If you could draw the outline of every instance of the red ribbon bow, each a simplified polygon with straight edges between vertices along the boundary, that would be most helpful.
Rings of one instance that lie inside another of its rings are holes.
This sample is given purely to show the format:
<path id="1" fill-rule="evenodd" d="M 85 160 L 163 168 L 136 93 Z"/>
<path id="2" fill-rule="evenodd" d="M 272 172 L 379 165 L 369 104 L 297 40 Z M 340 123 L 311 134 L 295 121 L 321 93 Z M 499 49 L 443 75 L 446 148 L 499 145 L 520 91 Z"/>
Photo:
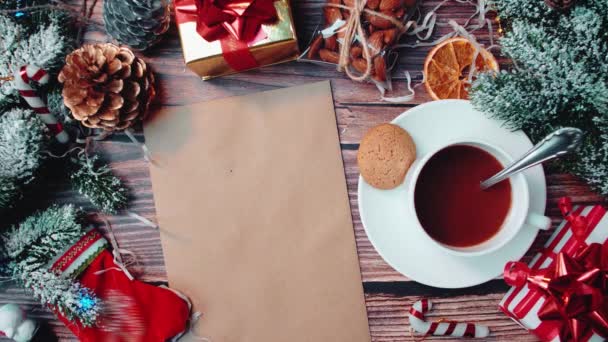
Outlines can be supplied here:
<path id="1" fill-rule="evenodd" d="M 247 42 L 254 39 L 262 24 L 274 22 L 277 18 L 276 8 L 274 6 L 274 0 L 198 0 L 197 3 L 198 12 L 197 30 L 202 37 L 209 41 L 220 39 L 229 33 L 238 40 Z"/>
<path id="2" fill-rule="evenodd" d="M 559 336 L 562 341 L 579 341 L 594 332 L 604 338 L 608 338 L 608 239 L 604 244 L 594 243 L 587 245 L 585 241 L 589 228 L 585 218 L 572 213 L 572 204 L 569 198 L 562 198 L 559 202 L 559 207 L 565 219 L 570 222 L 574 236 L 581 245 L 572 257 L 560 251 L 551 267 L 538 270 L 530 270 L 526 264 L 521 262 L 510 262 L 505 265 L 504 278 L 507 284 L 518 287 L 527 284 L 541 290 L 547 295 L 545 302 L 539 311 L 539 318 L 544 321 L 549 320 L 559 322 L 560 326 Z"/>
<path id="3" fill-rule="evenodd" d="M 259 66 L 251 53 L 247 44 L 256 37 L 262 25 L 272 23 L 279 18 L 273 0 L 175 0 L 176 18 L 178 22 L 196 22 L 196 29 L 198 34 L 207 41 L 214 41 L 219 40 L 222 44 L 222 50 L 227 63 L 234 69 L 240 71 Z"/>

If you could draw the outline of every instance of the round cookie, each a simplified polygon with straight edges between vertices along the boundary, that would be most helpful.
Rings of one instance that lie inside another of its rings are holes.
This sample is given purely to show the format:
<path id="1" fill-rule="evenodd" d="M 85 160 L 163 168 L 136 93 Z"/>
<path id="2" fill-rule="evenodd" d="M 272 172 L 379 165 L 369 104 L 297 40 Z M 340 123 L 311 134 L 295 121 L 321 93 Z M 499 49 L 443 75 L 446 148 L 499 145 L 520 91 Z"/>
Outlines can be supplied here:
<path id="1" fill-rule="evenodd" d="M 372 128 L 366 133 L 361 142 L 357 156 L 357 162 L 362 176 L 367 183 L 376 188 L 381 189 L 392 189 L 402 183 L 408 170 L 416 157 L 416 147 L 409 133 L 397 125 L 386 123 Z"/>

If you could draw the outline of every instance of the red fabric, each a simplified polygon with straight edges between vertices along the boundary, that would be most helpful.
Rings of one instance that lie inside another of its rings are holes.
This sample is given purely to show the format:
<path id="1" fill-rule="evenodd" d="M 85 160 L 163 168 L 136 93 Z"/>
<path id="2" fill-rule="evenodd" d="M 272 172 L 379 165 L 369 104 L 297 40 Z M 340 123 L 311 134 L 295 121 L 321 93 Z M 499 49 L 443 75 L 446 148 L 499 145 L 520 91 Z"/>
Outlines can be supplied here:
<path id="1" fill-rule="evenodd" d="M 112 254 L 106 249 L 82 272 L 78 279 L 83 285 L 93 290 L 104 302 L 109 308 L 113 307 L 117 310 L 109 310 L 109 316 L 105 316 L 99 323 L 98 327 L 86 328 L 68 320 L 58 314 L 58 318 L 83 342 L 126 341 L 157 342 L 165 341 L 185 331 L 187 327 L 190 311 L 187 303 L 172 291 L 135 280 L 131 281 L 122 271 L 113 269 L 100 274 L 95 274 L 96 272 L 116 267 L 114 263 Z"/>

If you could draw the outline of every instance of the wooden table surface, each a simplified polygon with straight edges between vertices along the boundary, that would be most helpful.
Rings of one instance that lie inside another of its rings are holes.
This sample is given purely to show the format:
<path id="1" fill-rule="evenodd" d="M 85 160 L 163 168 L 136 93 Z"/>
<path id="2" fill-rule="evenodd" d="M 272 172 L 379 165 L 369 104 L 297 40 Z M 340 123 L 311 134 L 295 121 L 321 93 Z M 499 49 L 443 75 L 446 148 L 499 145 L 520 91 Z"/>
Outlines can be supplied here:
<path id="1" fill-rule="evenodd" d="M 155 106 L 177 106 L 230 96 L 239 95 L 331 79 L 352 213 L 371 333 L 373 341 L 415 341 L 410 334 L 407 311 L 412 303 L 423 297 L 432 298 L 436 306 L 430 317 L 483 323 L 491 327 L 491 337 L 487 340 L 532 341 L 536 339 L 498 310 L 498 303 L 508 288 L 500 278 L 475 287 L 457 290 L 438 289 L 419 284 L 394 271 L 376 252 L 366 236 L 360 220 L 357 204 L 357 192 L 358 170 L 356 164 L 356 153 L 360 139 L 367 129 L 377 124 L 389 121 L 401 113 L 430 100 L 422 87 L 418 87 L 415 101 L 407 104 L 389 104 L 380 100 L 374 85 L 354 83 L 330 67 L 294 62 L 269 67 L 204 82 L 184 66 L 176 27 L 172 25 L 170 32 L 161 44 L 143 56 L 156 73 L 158 93 Z M 116 134 L 102 142 L 96 143 L 96 150 L 102 153 L 114 170 L 132 190 L 133 195 L 130 210 L 155 221 L 155 209 L 148 166 L 144 159 L 140 148 L 129 142 L 125 134 Z M 167 282 L 158 230 L 147 228 L 130 217 L 118 215 L 109 217 L 119 244 L 135 253 L 142 264 L 134 272 L 140 280 L 157 284 Z M 560 219 L 556 203 L 559 197 L 569 195 L 578 204 L 605 203 L 603 199 L 581 181 L 569 175 L 552 173 L 547 173 L 548 194 L 547 213 L 556 224 Z M 52 341 L 55 337 L 62 341 L 75 340 L 74 335 L 20 288 L 10 287 L 0 292 L 0 303 L 15 302 L 28 308 L 33 315 L 45 323 L 44 331 L 40 336 L 42 341 Z M 301 48 L 305 45 L 321 18 L 320 6 L 323 0 L 294 0 L 293 7 Z M 401 49 L 393 83 L 398 96 L 405 88 L 403 70 L 409 70 L 417 83 L 421 80 L 422 63 L 429 48 Z M 66 189 L 66 184 L 52 184 L 54 197 L 29 204 L 40 208 L 51 202 L 74 203 L 92 211 L 88 204 L 74 192 Z M 455 19 L 461 23 L 475 11 L 472 6 L 451 1 L 439 11 L 439 20 Z M 87 41 L 110 41 L 103 30 L 101 1 L 99 1 L 85 37 Z M 551 232 L 542 232 L 527 255 L 535 253 L 548 237 Z M 422 10 L 427 11 L 439 1 L 422 0 Z M 477 34 L 479 41 L 487 42 L 487 31 Z M 144 141 L 139 128 L 137 138 Z M 447 31 L 438 31 L 435 36 Z M 500 60 L 503 65 L 508 61 Z"/>

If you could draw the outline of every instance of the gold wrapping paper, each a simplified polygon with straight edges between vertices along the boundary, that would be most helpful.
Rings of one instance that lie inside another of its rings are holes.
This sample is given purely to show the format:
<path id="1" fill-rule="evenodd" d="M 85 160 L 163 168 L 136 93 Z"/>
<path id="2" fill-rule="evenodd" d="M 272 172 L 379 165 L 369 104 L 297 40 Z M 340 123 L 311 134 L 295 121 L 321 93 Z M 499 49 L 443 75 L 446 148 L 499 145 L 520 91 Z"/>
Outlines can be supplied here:
<path id="1" fill-rule="evenodd" d="M 274 3 L 279 19 L 273 25 L 262 25 L 262 29 L 267 37 L 250 45 L 250 50 L 260 67 L 295 60 L 299 54 L 298 46 L 292 12 L 288 0 L 279 0 Z M 208 42 L 196 33 L 196 22 L 177 22 L 185 62 L 187 66 L 204 80 L 240 72 L 231 68 L 224 59 L 222 54 L 221 43 L 217 41 Z"/>

